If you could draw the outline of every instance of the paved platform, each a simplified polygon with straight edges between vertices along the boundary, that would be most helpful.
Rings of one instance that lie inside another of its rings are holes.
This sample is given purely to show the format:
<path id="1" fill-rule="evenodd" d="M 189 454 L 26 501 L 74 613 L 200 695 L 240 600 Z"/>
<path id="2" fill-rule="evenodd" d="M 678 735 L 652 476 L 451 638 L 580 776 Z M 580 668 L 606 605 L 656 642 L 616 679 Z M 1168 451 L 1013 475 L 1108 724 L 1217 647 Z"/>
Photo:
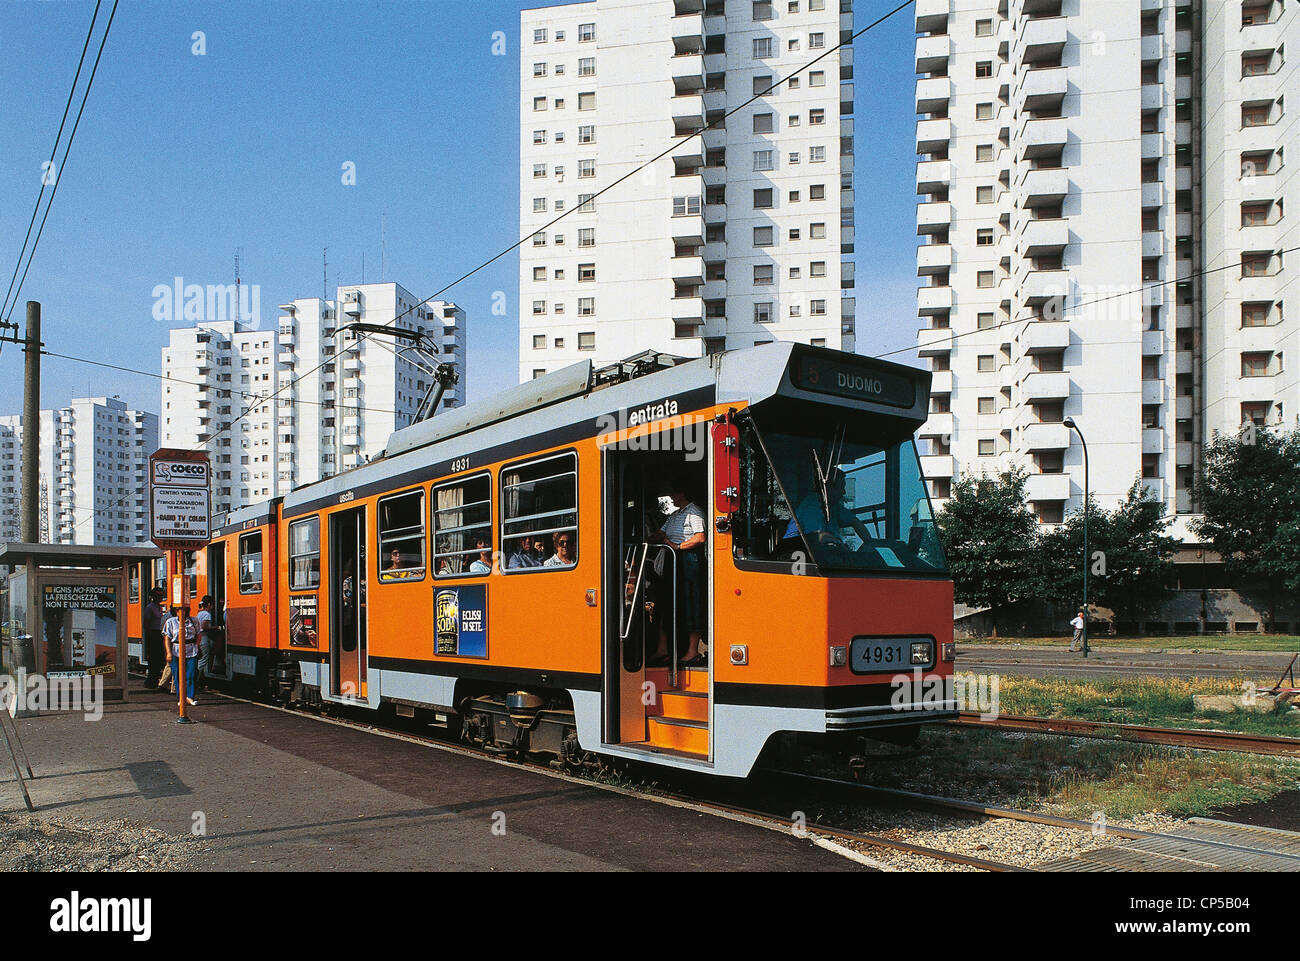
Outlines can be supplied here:
<path id="1" fill-rule="evenodd" d="M 243 702 L 207 695 L 193 712 L 199 724 L 176 725 L 174 700 L 143 690 L 137 681 L 127 702 L 107 705 L 101 720 L 87 723 L 80 714 L 51 714 L 16 721 L 37 777 L 28 785 L 38 813 L 96 819 L 129 818 L 173 835 L 189 836 L 195 811 L 206 815 L 207 839 L 192 867 L 209 870 L 556 870 L 861 871 L 862 866 L 792 835 L 546 776 L 542 773 L 465 756 Z M 0 780 L 0 811 L 22 811 L 22 799 L 11 781 Z"/>
<path id="2" fill-rule="evenodd" d="M 956 644 L 956 666 L 959 671 L 1026 675 L 1036 677 L 1056 676 L 1086 678 L 1145 675 L 1177 678 L 1246 677 L 1271 688 L 1294 655 L 1285 652 L 1193 651 L 1184 649 L 1167 651 L 1135 650 L 1108 647 L 1091 649 L 1086 660 L 1080 652 L 1068 652 L 1068 640 L 1059 646 L 1029 645 Z"/>

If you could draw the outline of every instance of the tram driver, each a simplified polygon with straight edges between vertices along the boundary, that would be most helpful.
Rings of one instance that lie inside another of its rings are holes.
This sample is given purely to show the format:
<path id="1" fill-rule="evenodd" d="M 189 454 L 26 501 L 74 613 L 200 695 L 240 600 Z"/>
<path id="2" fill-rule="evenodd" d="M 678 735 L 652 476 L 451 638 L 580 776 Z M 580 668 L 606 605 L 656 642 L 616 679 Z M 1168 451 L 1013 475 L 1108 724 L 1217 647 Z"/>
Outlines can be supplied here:
<path id="1" fill-rule="evenodd" d="M 849 550 L 841 532 L 848 530 L 855 532 L 864 545 L 875 538 L 858 516 L 845 506 L 846 481 L 844 473 L 838 469 L 833 469 L 825 482 L 825 500 L 829 510 L 829 516 L 823 504 L 822 497 L 815 484 L 800 501 L 785 531 L 785 539 L 798 538 L 800 529 L 806 537 L 815 540 L 824 547 L 841 550 Z"/>

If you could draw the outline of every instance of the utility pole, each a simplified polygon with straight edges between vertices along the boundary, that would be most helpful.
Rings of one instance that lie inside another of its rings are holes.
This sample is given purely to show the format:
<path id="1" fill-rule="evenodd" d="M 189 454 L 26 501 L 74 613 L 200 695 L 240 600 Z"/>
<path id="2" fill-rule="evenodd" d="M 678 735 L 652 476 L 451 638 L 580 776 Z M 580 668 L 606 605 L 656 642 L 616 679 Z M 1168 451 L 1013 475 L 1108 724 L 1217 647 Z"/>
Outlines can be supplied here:
<path id="1" fill-rule="evenodd" d="M 21 470 L 21 540 L 26 543 L 38 543 L 40 538 L 39 485 L 40 441 L 40 406 L 41 304 L 30 300 L 26 306 L 25 373 L 24 388 L 22 465 Z"/>

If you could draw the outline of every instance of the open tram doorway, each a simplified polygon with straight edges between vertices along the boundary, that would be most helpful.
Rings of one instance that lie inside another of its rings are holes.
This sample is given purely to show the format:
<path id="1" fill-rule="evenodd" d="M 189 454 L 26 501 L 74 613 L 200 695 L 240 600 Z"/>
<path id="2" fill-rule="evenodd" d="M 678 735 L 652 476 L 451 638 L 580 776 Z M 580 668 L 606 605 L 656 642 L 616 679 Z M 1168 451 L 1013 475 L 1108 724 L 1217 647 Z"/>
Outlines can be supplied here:
<path id="1" fill-rule="evenodd" d="M 704 759 L 711 755 L 708 613 L 711 609 L 708 444 L 690 445 L 690 428 L 653 435 L 650 449 L 607 448 L 603 453 L 606 490 L 606 604 L 604 628 L 603 717 L 606 743 Z M 707 423 L 697 428 L 700 436 L 707 437 Z"/>
<path id="2" fill-rule="evenodd" d="M 366 595 L 367 566 L 365 513 L 363 507 L 334 513 L 329 523 L 330 587 L 330 691 L 335 697 L 365 699 L 367 695 L 367 618 Z"/>
<path id="3" fill-rule="evenodd" d="M 207 673 L 209 677 L 230 680 L 232 675 L 227 649 L 226 620 L 227 584 L 226 545 L 223 541 L 208 545 L 207 551 L 208 591 L 214 600 L 210 609 L 211 619 L 208 630 L 208 656 Z"/>

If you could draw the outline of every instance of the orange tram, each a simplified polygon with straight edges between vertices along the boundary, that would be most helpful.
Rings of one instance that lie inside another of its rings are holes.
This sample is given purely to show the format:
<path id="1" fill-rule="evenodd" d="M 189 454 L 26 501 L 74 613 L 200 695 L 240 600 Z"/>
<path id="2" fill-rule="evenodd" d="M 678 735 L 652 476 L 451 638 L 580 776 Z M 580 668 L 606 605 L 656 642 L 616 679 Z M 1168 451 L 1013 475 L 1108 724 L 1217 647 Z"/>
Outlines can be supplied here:
<path id="1" fill-rule="evenodd" d="M 651 352 L 599 370 L 586 361 L 394 432 L 384 453 L 367 464 L 225 517 L 208 548 L 184 557 L 192 597 L 215 596 L 214 633 L 207 673 L 211 681 L 250 684 L 287 704 L 382 709 L 459 730 L 463 738 L 502 753 L 542 753 L 571 766 L 601 754 L 743 778 L 767 746 L 819 738 L 831 749 L 853 754 L 863 737 L 906 742 L 926 723 L 953 717 L 952 588 L 912 436 L 927 417 L 929 372 L 821 348 L 778 342 L 688 361 Z M 131 574 L 131 636 L 139 638 L 140 608 L 165 573 L 161 561 L 138 564 Z M 697 517 L 703 544 L 674 548 L 658 531 L 675 505 Z"/>

